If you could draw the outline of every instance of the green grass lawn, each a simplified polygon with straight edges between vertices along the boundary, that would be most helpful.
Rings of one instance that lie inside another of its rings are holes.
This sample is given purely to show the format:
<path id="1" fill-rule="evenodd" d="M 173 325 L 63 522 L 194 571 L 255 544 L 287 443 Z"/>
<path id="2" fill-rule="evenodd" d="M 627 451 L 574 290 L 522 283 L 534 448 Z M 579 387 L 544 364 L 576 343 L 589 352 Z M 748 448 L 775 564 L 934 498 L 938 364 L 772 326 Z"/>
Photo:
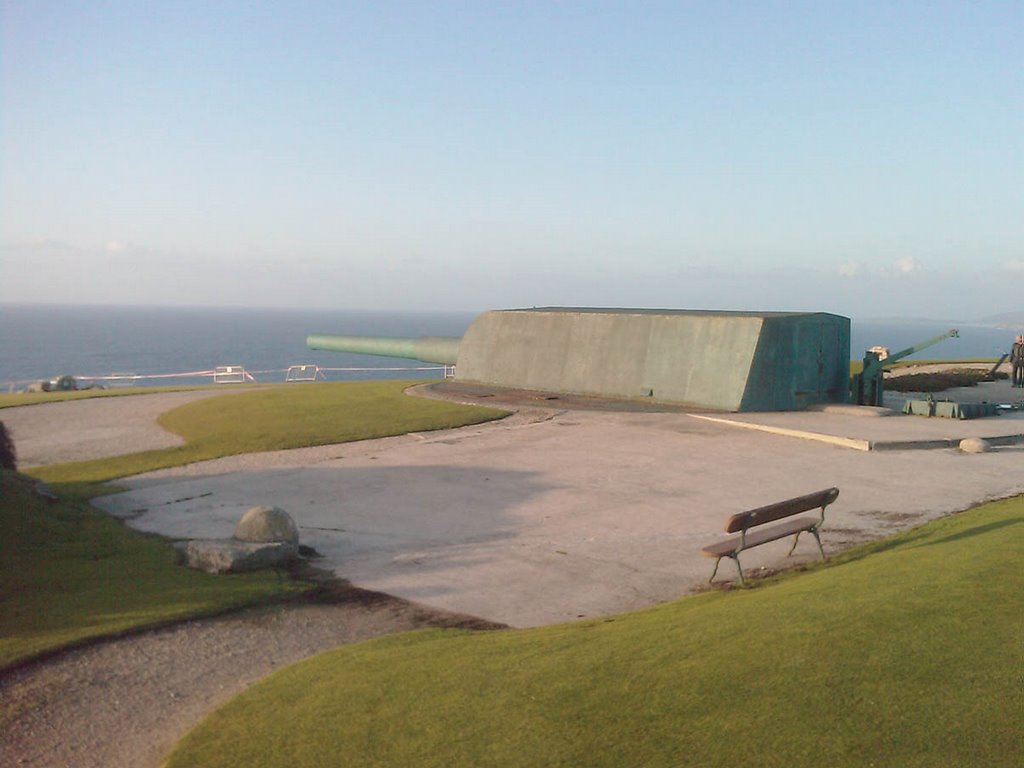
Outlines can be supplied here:
<path id="1" fill-rule="evenodd" d="M 0 668 L 94 638 L 292 595 L 307 587 L 269 572 L 242 575 L 214 576 L 176 565 L 176 554 L 168 543 L 130 531 L 114 519 L 81 503 L 62 501 L 50 504 L 34 493 L 32 480 L 7 470 L 0 470 Z"/>
<path id="2" fill-rule="evenodd" d="M 531 630 L 478 633 L 434 631 L 396 636 L 329 652 L 275 673 L 210 716 L 177 746 L 168 766 L 582 766 L 962 766 L 1019 766 L 1024 745 L 1024 496 L 980 507 L 835 558 L 830 564 L 747 589 L 710 593 L 632 614 Z"/>
<path id="3" fill-rule="evenodd" d="M 340 443 L 422 431 L 444 429 L 489 421 L 507 415 L 505 411 L 405 395 L 410 381 L 372 381 L 269 386 L 236 394 L 226 394 L 186 404 L 161 415 L 159 424 L 187 440 L 184 446 L 96 460 L 26 469 L 33 476 L 43 480 L 62 493 L 88 495 L 95 492 L 95 485 L 142 472 L 231 455 Z"/>
<path id="4" fill-rule="evenodd" d="M 275 386 L 209 398 L 174 409 L 160 417 L 161 425 L 187 439 L 183 447 L 86 462 L 35 468 L 28 473 L 49 483 L 65 500 L 50 505 L 33 493 L 29 479 L 4 471 L 0 484 L 0 667 L 90 639 L 289 595 L 306 587 L 281 580 L 274 573 L 215 577 L 176 565 L 176 553 L 163 541 L 132 532 L 113 519 L 73 499 L 94 495 L 106 481 L 143 471 L 229 455 L 342 442 L 465 425 L 501 417 L 505 412 L 407 396 L 408 381 Z"/>
<path id="5" fill-rule="evenodd" d="M 921 359 L 914 359 L 906 358 L 885 367 L 890 368 L 899 368 L 929 365 L 973 364 L 980 363 L 988 364 L 994 366 L 999 358 L 967 358 L 955 360 Z M 863 368 L 863 359 L 851 360 L 850 367 L 850 376 L 862 372 Z M 892 350 L 895 352 L 899 350 Z"/>
<path id="6" fill-rule="evenodd" d="M 198 390 L 209 388 L 202 386 L 162 386 L 160 387 L 127 387 L 111 389 L 96 389 L 31 393 L 0 393 L 0 409 L 14 407 L 77 400 L 110 397 L 116 397 Z"/>

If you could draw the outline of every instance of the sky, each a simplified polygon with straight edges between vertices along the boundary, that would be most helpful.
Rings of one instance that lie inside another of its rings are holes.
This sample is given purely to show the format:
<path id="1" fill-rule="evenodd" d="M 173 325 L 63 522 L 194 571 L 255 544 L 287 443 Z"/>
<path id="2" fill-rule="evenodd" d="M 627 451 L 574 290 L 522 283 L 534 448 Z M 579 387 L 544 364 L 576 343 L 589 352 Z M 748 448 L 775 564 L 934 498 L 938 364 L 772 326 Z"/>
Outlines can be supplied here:
<path id="1" fill-rule="evenodd" d="M 0 302 L 459 310 L 548 305 L 828 311 L 855 317 L 904 316 L 965 319 L 1024 309 L 1024 2 L 553 2 L 216 2 L 0 0 Z"/>

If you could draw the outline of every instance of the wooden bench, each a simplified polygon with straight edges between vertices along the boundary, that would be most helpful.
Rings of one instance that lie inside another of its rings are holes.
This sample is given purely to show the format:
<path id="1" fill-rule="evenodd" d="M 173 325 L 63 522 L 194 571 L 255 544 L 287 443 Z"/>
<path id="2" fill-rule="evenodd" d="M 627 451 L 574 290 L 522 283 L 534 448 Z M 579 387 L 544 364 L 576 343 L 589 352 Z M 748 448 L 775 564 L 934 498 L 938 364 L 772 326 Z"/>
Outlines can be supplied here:
<path id="1" fill-rule="evenodd" d="M 824 521 L 825 508 L 839 496 L 839 489 L 834 487 L 733 515 L 726 521 L 725 528 L 726 533 L 739 533 L 739 535 L 704 547 L 701 551 L 705 556 L 716 558 L 715 568 L 708 583 L 713 581 L 722 557 L 728 557 L 734 560 L 738 569 L 741 585 L 744 581 L 738 554 L 742 551 L 792 535 L 796 537 L 787 557 L 795 550 L 800 534 L 806 531 L 813 534 L 817 542 L 823 561 L 825 557 L 818 530 Z M 750 531 L 751 528 L 820 508 L 820 517 L 811 516 L 797 517 L 776 526 Z"/>

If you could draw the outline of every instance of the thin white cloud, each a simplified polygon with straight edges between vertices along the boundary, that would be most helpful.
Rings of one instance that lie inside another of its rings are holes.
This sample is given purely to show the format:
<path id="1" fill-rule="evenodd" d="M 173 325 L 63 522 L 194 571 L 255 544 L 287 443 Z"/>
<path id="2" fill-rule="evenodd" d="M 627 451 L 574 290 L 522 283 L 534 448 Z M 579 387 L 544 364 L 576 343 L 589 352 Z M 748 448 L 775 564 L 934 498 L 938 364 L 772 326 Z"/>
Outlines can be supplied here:
<path id="1" fill-rule="evenodd" d="M 106 253 L 118 255 L 125 254 L 135 254 L 152 253 L 151 249 L 145 246 L 130 241 L 114 239 L 109 241 L 102 247 Z"/>
<path id="2" fill-rule="evenodd" d="M 897 273 L 902 274 L 909 274 L 915 272 L 920 271 L 921 267 L 919 263 L 912 256 L 895 261 L 894 267 Z"/>
<path id="3" fill-rule="evenodd" d="M 45 238 L 29 238 L 29 239 L 5 241 L 0 246 L 4 251 L 32 253 L 60 251 L 78 251 L 83 249 L 70 243 L 55 239 Z"/>
<path id="4" fill-rule="evenodd" d="M 61 252 L 72 254 L 97 255 L 104 254 L 112 255 L 132 253 L 147 253 L 150 249 L 127 240 L 111 239 L 102 244 L 81 242 L 69 242 L 51 238 L 39 237 L 16 240 L 11 240 L 0 243 L 0 247 L 4 252 L 30 254 Z"/>
<path id="5" fill-rule="evenodd" d="M 1004 267 L 1007 271 L 1016 272 L 1024 272 L 1024 260 L 1020 259 L 1007 261 L 1004 265 Z"/>
<path id="6" fill-rule="evenodd" d="M 864 272 L 864 268 L 862 264 L 858 262 L 851 261 L 840 266 L 838 271 L 841 276 L 846 277 L 853 277 L 861 274 Z"/>

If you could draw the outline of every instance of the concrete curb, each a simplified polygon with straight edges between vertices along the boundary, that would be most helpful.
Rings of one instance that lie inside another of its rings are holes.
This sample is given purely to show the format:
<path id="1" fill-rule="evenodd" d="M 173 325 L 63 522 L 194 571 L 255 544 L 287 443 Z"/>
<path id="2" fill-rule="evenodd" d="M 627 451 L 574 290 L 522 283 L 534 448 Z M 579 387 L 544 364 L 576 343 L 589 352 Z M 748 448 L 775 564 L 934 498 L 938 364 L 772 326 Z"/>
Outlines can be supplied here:
<path id="1" fill-rule="evenodd" d="M 856 438 L 851 438 L 808 431 L 753 423 L 726 418 L 694 414 L 688 414 L 693 418 L 800 439 L 816 441 L 851 449 L 865 451 L 928 450 L 958 448 L 963 437 L 934 439 L 893 441 L 889 440 L 880 440 L 874 441 Z M 991 445 L 1002 447 L 1024 444 L 1024 434 L 1010 434 L 983 438 Z"/>
<path id="2" fill-rule="evenodd" d="M 737 421 L 730 419 L 694 414 L 688 414 L 693 418 L 785 436 L 821 442 L 855 450 L 870 451 L 873 444 L 869 441 L 861 439 L 842 437 L 800 430 Z"/>

